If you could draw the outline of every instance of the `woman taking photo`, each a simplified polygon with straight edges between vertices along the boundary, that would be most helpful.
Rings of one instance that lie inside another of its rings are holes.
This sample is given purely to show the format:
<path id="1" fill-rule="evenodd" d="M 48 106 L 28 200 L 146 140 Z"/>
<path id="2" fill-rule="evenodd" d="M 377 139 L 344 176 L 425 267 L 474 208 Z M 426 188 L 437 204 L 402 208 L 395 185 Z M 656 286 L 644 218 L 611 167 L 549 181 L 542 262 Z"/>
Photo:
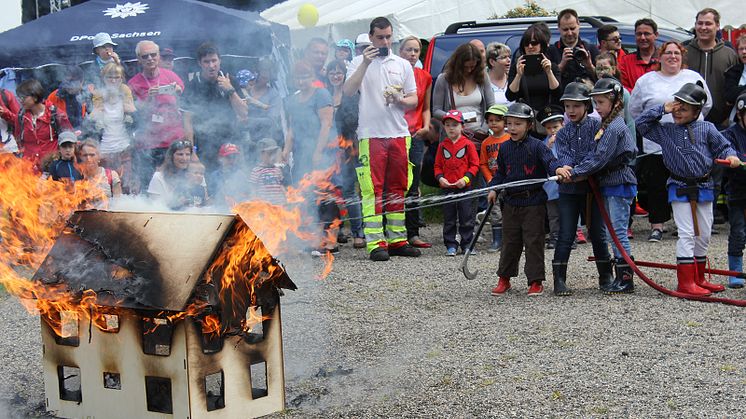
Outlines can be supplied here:
<path id="1" fill-rule="evenodd" d="M 503 43 L 494 42 L 487 45 L 486 52 L 487 68 L 496 104 L 503 104 L 508 105 L 513 102 L 507 99 L 506 94 L 508 87 L 508 74 L 511 64 L 511 49 Z"/>
<path id="2" fill-rule="evenodd" d="M 432 89 L 432 78 L 429 73 L 416 66 L 422 50 L 421 40 L 414 36 L 408 36 L 400 42 L 399 55 L 410 62 L 413 68 L 417 90 L 418 103 L 416 108 L 408 110 L 405 114 L 411 138 L 411 144 L 408 157 L 413 165 L 412 183 L 406 197 L 415 199 L 420 197 L 419 188 L 423 157 L 425 149 L 425 137 L 429 130 L 431 115 L 430 105 Z M 416 203 L 406 204 L 405 221 L 409 243 L 413 246 L 421 248 L 429 248 L 433 245 L 419 238 L 420 212 Z"/>
<path id="3" fill-rule="evenodd" d="M 707 93 L 707 101 L 703 108 L 699 118 L 703 119 L 712 107 L 712 101 L 710 93 L 703 78 L 696 72 L 686 68 L 686 48 L 676 41 L 667 41 L 659 48 L 660 65 L 659 70 L 647 73 L 638 79 L 630 96 L 629 109 L 632 117 L 636 118 L 646 110 L 662 105 L 671 100 L 673 96 L 684 84 L 701 82 Z M 647 241 L 658 242 L 662 240 L 663 224 L 671 218 L 671 207 L 668 201 L 668 193 L 666 187 L 666 183 L 670 173 L 664 166 L 659 145 L 643 137 L 643 153 L 647 155 L 639 160 L 638 177 L 647 187 L 647 205 L 643 205 L 649 213 L 649 221 L 651 225 L 651 231 Z M 661 120 L 662 123 L 673 122 L 672 114 L 665 114 Z"/>
<path id="4" fill-rule="evenodd" d="M 484 70 L 484 63 L 480 52 L 474 45 L 466 43 L 460 46 L 454 51 L 445 66 L 444 70 L 438 77 L 433 88 L 432 97 L 432 116 L 440 121 L 448 110 L 457 109 L 462 113 L 464 120 L 465 135 L 480 149 L 481 141 L 487 137 L 488 128 L 484 119 L 485 112 L 495 103 L 490 81 Z"/>
<path id="5" fill-rule="evenodd" d="M 559 99 L 562 93 L 559 81 L 559 68 L 547 58 L 548 50 L 548 40 L 545 33 L 536 25 L 532 25 L 524 33 L 520 42 L 518 59 L 511 65 L 508 76 L 508 89 L 506 93 L 506 98 L 511 101 L 521 100 L 525 103 L 529 104 L 536 114 L 550 104 L 559 105 Z"/>

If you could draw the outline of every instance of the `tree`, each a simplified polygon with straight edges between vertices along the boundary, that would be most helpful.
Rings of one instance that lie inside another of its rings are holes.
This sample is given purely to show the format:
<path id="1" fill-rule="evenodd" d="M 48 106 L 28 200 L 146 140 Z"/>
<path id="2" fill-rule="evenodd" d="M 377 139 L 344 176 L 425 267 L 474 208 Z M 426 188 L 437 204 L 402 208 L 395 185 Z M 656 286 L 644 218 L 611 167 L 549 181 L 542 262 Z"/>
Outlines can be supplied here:
<path id="1" fill-rule="evenodd" d="M 488 19 L 508 18 L 531 17 L 537 17 L 554 16 L 558 13 L 554 10 L 547 10 L 538 5 L 535 1 L 527 0 L 524 6 L 520 6 L 507 11 L 504 15 L 491 15 Z"/>

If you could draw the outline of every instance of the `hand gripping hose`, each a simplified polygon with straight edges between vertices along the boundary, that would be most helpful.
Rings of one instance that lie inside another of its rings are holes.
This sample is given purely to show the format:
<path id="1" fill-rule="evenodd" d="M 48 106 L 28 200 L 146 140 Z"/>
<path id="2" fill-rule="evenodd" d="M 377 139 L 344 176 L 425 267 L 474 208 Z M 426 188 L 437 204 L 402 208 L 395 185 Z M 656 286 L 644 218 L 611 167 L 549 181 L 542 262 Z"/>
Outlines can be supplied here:
<path id="1" fill-rule="evenodd" d="M 642 281 L 659 292 L 671 296 L 684 299 L 706 302 L 711 302 L 742 307 L 746 307 L 746 300 L 731 299 L 708 296 L 696 296 L 668 289 L 658 284 L 651 279 L 643 272 L 639 268 L 627 253 L 616 235 L 611 223 L 608 213 L 606 211 L 597 183 L 593 177 L 589 177 L 588 180 L 591 187 L 594 198 L 602 216 L 605 224 L 615 245 L 622 255 L 625 261 L 642 280 Z"/>

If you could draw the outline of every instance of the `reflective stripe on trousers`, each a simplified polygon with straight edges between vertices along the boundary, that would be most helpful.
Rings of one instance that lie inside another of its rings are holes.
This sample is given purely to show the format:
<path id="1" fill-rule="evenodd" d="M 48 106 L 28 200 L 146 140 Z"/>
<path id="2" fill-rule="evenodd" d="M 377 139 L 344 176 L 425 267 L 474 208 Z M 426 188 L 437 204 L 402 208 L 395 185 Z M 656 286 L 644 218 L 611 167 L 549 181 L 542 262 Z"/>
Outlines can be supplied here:
<path id="1" fill-rule="evenodd" d="M 356 168 L 358 179 L 360 185 L 362 202 L 362 210 L 365 221 L 364 232 L 366 237 L 368 253 L 379 247 L 386 248 L 390 245 L 396 245 L 406 241 L 406 232 L 403 200 L 411 184 L 412 176 L 412 166 L 408 158 L 411 137 L 402 137 L 381 139 L 383 138 L 359 139 L 359 155 L 360 167 Z M 384 233 L 382 212 L 391 212 L 386 216 L 386 228 Z M 384 199 L 392 202 L 384 204 Z"/>

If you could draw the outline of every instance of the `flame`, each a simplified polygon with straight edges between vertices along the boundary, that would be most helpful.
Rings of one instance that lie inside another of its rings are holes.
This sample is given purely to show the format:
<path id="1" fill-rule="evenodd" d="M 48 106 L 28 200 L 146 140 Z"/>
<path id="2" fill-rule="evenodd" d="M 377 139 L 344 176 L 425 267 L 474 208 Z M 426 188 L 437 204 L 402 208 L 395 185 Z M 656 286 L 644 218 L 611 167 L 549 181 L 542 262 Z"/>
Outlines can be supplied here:
<path id="1" fill-rule="evenodd" d="M 95 319 L 100 311 L 96 305 L 96 293 L 90 290 L 83 291 L 80 295 L 73 295 L 59 285 L 46 285 L 27 280 L 27 276 L 38 268 L 64 227 L 66 221 L 75 210 L 91 208 L 94 203 L 106 202 L 106 195 L 94 184 L 79 180 L 72 187 L 67 183 L 41 179 L 28 161 L 17 158 L 10 154 L 0 154 L 0 238 L 0 282 L 10 294 L 20 297 L 22 303 L 30 312 L 40 314 L 53 330 L 60 336 L 63 331 L 63 316 L 67 319 L 74 317 L 79 321 Z"/>
<path id="2" fill-rule="evenodd" d="M 59 337 L 70 335 L 74 326 L 80 329 L 82 323 L 90 322 L 103 331 L 115 331 L 119 326 L 114 316 L 124 312 L 120 307 L 115 310 L 97 304 L 97 294 L 92 290 L 67 290 L 64 284 L 47 284 L 28 280 L 28 276 L 39 267 L 60 234 L 71 234 L 64 231 L 66 222 L 75 210 L 92 208 L 94 204 L 106 203 L 106 195 L 93 183 L 78 181 L 73 184 L 40 179 L 30 163 L 9 154 L 0 154 L 0 273 L 0 283 L 9 293 L 18 297 L 29 312 L 39 314 Z M 259 313 L 252 307 L 257 305 L 256 289 L 266 283 L 282 276 L 284 272 L 272 255 L 287 252 L 292 236 L 304 241 L 319 240 L 318 232 L 303 227 L 315 223 L 302 210 L 301 205 L 309 195 L 318 202 L 329 197 L 334 185 L 331 180 L 333 174 L 339 171 L 336 165 L 327 169 L 313 172 L 304 177 L 297 188 L 288 188 L 288 206 L 279 206 L 260 201 L 242 202 L 233 209 L 250 227 L 239 225 L 207 271 L 205 281 L 219 280 L 218 292 L 220 300 L 225 306 L 244 310 L 232 314 L 243 331 L 248 331 L 270 317 Z M 207 311 L 207 302 L 196 300 L 184 312 L 158 314 L 172 323 L 190 316 L 201 321 L 203 333 L 220 334 L 226 330 L 220 315 Z M 326 277 L 331 271 L 334 257 L 328 253 L 324 258 L 325 263 L 321 277 Z M 112 272 L 114 279 L 125 280 L 131 275 L 126 269 L 115 267 Z M 335 220 L 333 225 L 340 226 L 340 220 Z M 245 295 L 250 295 L 250 301 L 245 301 Z"/>

